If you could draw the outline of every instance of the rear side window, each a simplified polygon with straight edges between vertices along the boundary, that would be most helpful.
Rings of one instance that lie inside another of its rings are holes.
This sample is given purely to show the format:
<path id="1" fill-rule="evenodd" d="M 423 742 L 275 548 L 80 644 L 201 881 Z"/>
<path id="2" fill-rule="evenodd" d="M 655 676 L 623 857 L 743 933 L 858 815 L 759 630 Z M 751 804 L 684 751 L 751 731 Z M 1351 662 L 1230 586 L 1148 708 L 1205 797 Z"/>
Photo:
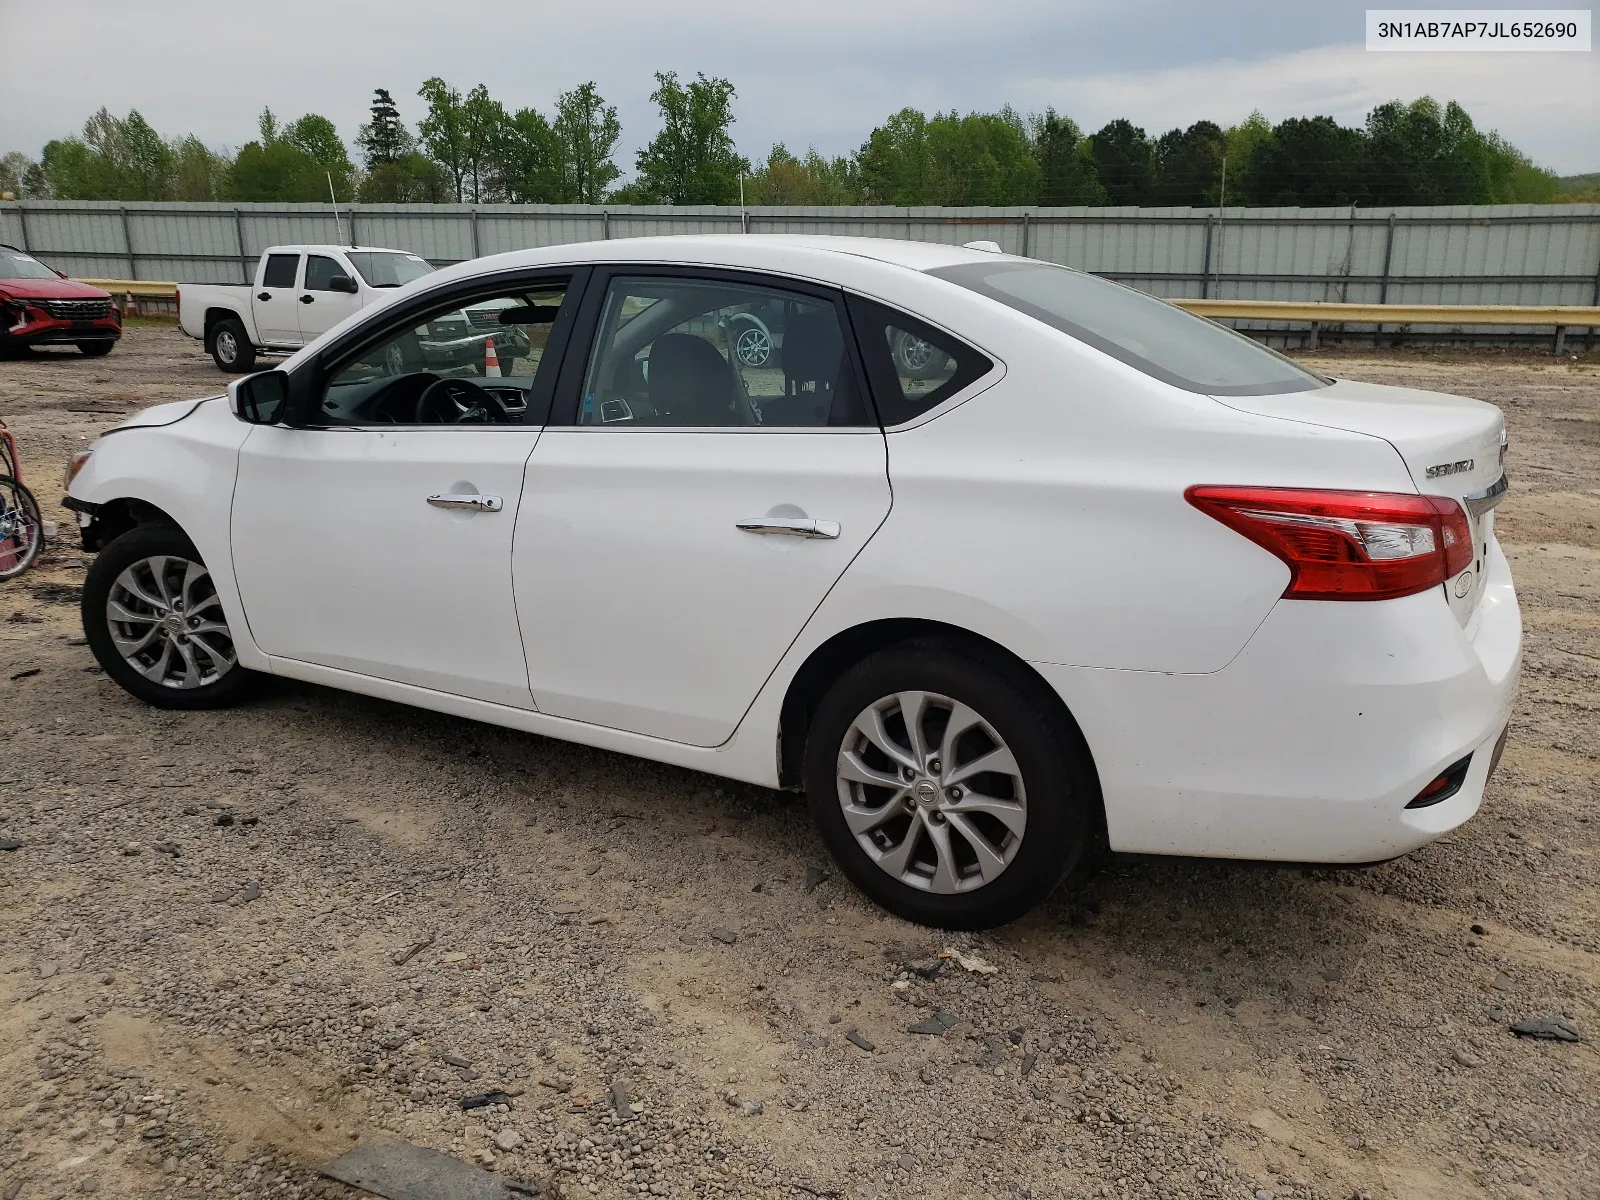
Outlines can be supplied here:
<path id="1" fill-rule="evenodd" d="M 345 270 L 336 260 L 320 255 L 308 255 L 307 261 L 304 286 L 306 290 L 330 290 L 329 281 L 336 276 L 346 274 Z"/>
<path id="2" fill-rule="evenodd" d="M 987 373 L 993 366 L 991 360 L 970 346 L 910 316 L 853 295 L 847 301 L 883 426 L 890 427 L 905 423 L 933 409 Z"/>
<path id="3" fill-rule="evenodd" d="M 289 288 L 294 287 L 299 258 L 296 254 L 269 255 L 263 277 L 262 286 L 272 288 Z"/>
<path id="4" fill-rule="evenodd" d="M 1146 294 L 1087 273 L 1030 261 L 1003 261 L 942 268 L 927 272 L 982 294 L 1057 329 L 1153 377 L 1188 391 L 1220 396 L 1266 395 L 1316 389 L 1330 382 L 1243 335 Z"/>

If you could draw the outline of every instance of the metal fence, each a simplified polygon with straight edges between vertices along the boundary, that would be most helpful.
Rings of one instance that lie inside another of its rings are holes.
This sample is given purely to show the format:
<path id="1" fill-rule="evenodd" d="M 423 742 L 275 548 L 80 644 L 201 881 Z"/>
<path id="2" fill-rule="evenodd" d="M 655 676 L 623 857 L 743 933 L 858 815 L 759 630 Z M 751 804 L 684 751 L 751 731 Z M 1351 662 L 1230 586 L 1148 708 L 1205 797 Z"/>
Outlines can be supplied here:
<path id="1" fill-rule="evenodd" d="M 410 250 L 439 265 L 509 250 L 573 242 L 669 233 L 791 233 L 852 235 L 953 243 L 992 239 L 1005 250 L 1098 273 L 1164 297 L 1431 304 L 1600 305 L 1600 205 L 1230 209 L 786 207 L 782 208 L 465 205 L 360 206 L 342 211 L 339 226 L 329 205 L 206 204 L 30 201 L 0 204 L 0 240 L 27 249 L 74 276 L 246 283 L 257 257 L 269 244 L 351 241 Z"/>

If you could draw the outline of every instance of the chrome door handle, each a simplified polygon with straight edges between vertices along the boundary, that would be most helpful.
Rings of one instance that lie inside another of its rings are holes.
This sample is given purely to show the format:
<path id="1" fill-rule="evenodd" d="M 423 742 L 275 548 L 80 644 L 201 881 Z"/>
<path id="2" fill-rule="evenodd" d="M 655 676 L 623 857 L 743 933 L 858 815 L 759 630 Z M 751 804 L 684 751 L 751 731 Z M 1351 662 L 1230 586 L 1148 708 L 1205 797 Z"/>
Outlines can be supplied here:
<path id="1" fill-rule="evenodd" d="M 839 522 L 802 518 L 767 517 L 737 523 L 737 528 L 744 531 L 767 535 L 775 534 L 815 539 L 838 539 L 842 529 Z"/>
<path id="2" fill-rule="evenodd" d="M 427 504 L 446 509 L 491 512 L 499 512 L 503 510 L 503 501 L 501 496 L 473 494 L 438 494 L 427 497 Z"/>

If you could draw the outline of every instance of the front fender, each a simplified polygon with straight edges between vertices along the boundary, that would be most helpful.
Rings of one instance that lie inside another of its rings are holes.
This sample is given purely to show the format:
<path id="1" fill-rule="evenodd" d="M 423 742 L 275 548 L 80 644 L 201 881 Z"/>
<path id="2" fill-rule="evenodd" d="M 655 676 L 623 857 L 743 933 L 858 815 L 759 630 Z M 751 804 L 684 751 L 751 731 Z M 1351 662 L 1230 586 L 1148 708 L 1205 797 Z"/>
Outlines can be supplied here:
<path id="1" fill-rule="evenodd" d="M 165 425 L 125 425 L 96 441 L 90 457 L 71 484 L 67 499 L 83 525 L 94 521 L 93 510 L 119 502 L 135 502 L 146 515 L 153 508 L 177 525 L 191 540 L 210 569 L 233 635 L 242 666 L 265 671 L 269 665 L 249 635 L 232 562 L 230 530 L 232 501 L 240 447 L 252 428 L 231 414 L 224 398 L 193 402 L 189 417 Z"/>

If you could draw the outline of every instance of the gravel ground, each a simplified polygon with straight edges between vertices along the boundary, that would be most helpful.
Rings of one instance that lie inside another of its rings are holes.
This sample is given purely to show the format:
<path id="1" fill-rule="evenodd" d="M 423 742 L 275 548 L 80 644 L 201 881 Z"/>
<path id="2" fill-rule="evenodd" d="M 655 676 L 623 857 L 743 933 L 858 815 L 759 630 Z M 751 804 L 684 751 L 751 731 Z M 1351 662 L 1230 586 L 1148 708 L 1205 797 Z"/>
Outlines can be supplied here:
<path id="1" fill-rule="evenodd" d="M 1508 411 L 1514 487 L 1499 522 L 1524 600 L 1528 658 L 1511 743 L 1479 817 L 1452 836 L 1389 865 L 1355 872 L 1117 857 L 1013 926 L 985 935 L 940 935 L 882 915 L 832 875 L 799 798 L 305 685 L 282 684 L 241 710 L 183 715 L 144 708 L 103 678 L 81 641 L 74 602 L 87 560 L 64 538 L 33 574 L 0 586 L 0 836 L 0 936 L 0 1197 L 355 1195 L 315 1169 L 356 1142 L 397 1135 L 563 1196 L 1118 1197 L 1593 1197 L 1600 1194 L 1600 904 L 1597 899 L 1600 665 L 1600 365 L 1537 356 L 1326 352 L 1312 357 L 1328 372 L 1478 395 Z M 57 353 L 0 365 L 0 413 L 18 434 L 41 499 L 57 520 L 58 472 L 67 452 L 139 406 L 218 390 L 221 378 L 195 342 L 156 325 L 133 328 L 109 360 Z M 1509 1023 L 1555 1015 L 1582 1033 L 1579 1043 L 1518 1038 Z M 498 1093 L 497 1102 L 463 1112 L 462 1098 Z"/>

